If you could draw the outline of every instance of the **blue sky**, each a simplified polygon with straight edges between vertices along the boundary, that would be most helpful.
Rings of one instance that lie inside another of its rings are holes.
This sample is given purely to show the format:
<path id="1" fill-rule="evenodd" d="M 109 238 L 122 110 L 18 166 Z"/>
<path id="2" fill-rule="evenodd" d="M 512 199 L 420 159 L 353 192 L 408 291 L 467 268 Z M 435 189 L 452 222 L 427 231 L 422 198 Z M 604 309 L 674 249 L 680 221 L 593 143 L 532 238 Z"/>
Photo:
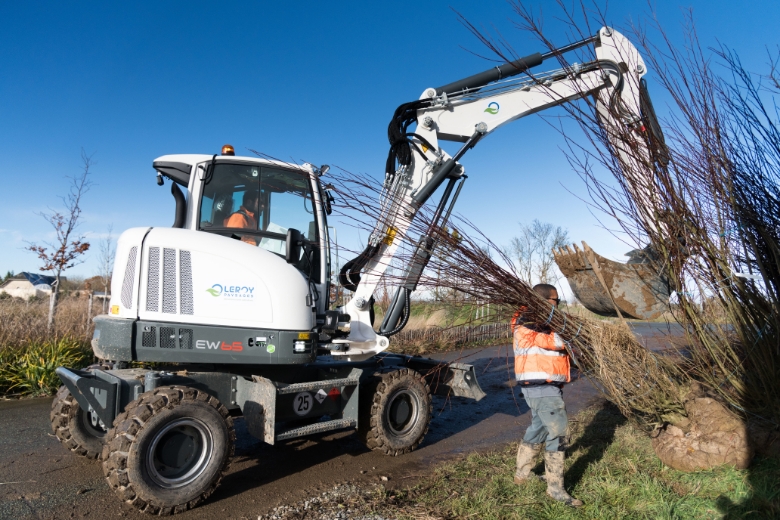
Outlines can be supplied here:
<path id="1" fill-rule="evenodd" d="M 426 87 L 438 86 L 488 68 L 491 64 L 468 51 L 486 52 L 458 20 L 451 6 L 477 26 L 495 27 L 521 55 L 544 50 L 512 24 L 514 16 L 506 1 L 446 1 L 342 2 L 0 2 L 0 18 L 6 22 L 0 36 L 0 178 L 4 187 L 0 215 L 0 271 L 37 271 L 39 261 L 24 249 L 25 241 L 41 242 L 50 238 L 50 227 L 36 212 L 61 207 L 58 196 L 67 190 L 67 175 L 79 173 L 81 148 L 94 155 L 93 188 L 84 199 L 82 232 L 95 240 L 112 224 L 116 233 L 133 226 L 169 226 L 173 219 L 173 202 L 167 187 L 157 188 L 151 164 L 155 157 L 169 153 L 217 153 L 224 142 L 233 144 L 240 155 L 252 148 L 284 160 L 336 165 L 351 171 L 381 176 L 387 151 L 386 126 L 398 104 L 417 98 Z M 470 177 L 456 208 L 499 244 L 508 244 L 520 223 L 538 219 L 566 227 L 573 241 L 586 240 L 599 253 L 617 260 L 630 248 L 604 230 L 573 192 L 585 196 L 582 182 L 571 170 L 561 150 L 563 139 L 541 118 L 533 116 L 498 130 L 463 159 Z M 671 36 L 679 38 L 684 9 L 692 7 L 703 45 L 728 44 L 738 52 L 749 69 L 764 73 L 767 61 L 766 46 L 776 47 L 780 2 L 683 1 L 671 0 L 653 5 Z M 608 15 L 616 27 L 646 15 L 651 8 L 644 1 L 624 1 L 611 6 Z M 555 2 L 539 1 L 526 4 L 542 11 L 550 29 L 549 38 L 561 46 L 569 40 L 554 24 Z M 97 250 L 67 275 L 90 276 L 96 273 Z M 341 227 L 340 240 L 347 240 L 353 229 Z M 663 100 L 656 100 L 657 111 L 663 112 Z"/>

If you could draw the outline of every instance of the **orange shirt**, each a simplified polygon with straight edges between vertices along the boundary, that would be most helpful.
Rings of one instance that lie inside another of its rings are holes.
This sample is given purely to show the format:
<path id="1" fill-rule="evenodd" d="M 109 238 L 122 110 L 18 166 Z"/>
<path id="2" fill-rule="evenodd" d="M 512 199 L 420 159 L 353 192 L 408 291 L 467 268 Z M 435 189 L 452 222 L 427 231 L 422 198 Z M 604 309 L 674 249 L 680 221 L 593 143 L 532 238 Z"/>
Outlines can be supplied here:
<path id="1" fill-rule="evenodd" d="M 248 229 L 256 231 L 257 229 L 257 222 L 254 213 L 250 211 L 243 206 L 241 206 L 238 212 L 234 213 L 224 221 L 224 226 L 230 228 L 235 228 Z M 257 245 L 257 238 L 250 236 L 243 236 L 241 241 L 255 245 Z"/>

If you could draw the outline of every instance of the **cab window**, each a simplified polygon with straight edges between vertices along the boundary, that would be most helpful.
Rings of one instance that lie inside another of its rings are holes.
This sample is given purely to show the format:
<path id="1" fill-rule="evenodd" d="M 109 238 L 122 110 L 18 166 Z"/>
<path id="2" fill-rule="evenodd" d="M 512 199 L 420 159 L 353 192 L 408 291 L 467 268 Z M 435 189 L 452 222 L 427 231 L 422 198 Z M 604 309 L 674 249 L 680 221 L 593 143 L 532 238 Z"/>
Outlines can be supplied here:
<path id="1" fill-rule="evenodd" d="M 315 261 L 319 264 L 318 233 L 309 177 L 307 173 L 257 165 L 216 163 L 207 174 L 200 209 L 200 229 L 235 237 L 250 245 L 260 247 L 281 256 L 285 255 L 287 229 L 292 228 L 298 229 L 315 248 Z M 303 254 L 298 268 L 308 272 L 308 261 Z"/>

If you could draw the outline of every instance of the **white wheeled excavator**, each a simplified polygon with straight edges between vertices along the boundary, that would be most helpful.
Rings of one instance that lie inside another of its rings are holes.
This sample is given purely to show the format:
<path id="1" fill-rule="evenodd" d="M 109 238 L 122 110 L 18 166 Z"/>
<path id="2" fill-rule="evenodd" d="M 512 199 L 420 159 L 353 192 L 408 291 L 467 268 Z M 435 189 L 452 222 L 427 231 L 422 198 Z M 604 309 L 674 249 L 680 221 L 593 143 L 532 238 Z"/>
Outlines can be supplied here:
<path id="1" fill-rule="evenodd" d="M 442 87 L 425 89 L 419 100 L 399 106 L 390 125 L 391 147 L 379 218 L 363 254 L 343 266 L 339 281 L 355 294 L 345 306 L 333 309 L 329 300 L 331 263 L 327 220 L 333 201 L 320 180 L 327 167 L 289 164 L 255 157 L 237 157 L 229 146 L 219 155 L 166 155 L 153 161 L 160 185 L 169 178 L 177 208 L 173 228 L 136 228 L 125 231 L 118 242 L 109 315 L 96 317 L 92 348 L 100 363 L 85 370 L 57 368 L 64 385 L 54 401 L 51 415 L 53 431 L 66 447 L 83 456 L 102 459 L 107 482 L 128 503 L 150 514 L 170 514 L 192 508 L 213 493 L 228 465 L 235 438 L 232 416 L 242 415 L 251 434 L 268 443 L 339 429 L 355 428 L 367 446 L 394 456 L 412 450 L 422 441 L 430 420 L 432 393 L 480 399 L 483 395 L 472 367 L 388 353 L 389 338 L 403 328 L 409 315 L 409 299 L 436 244 L 432 237 L 424 235 L 377 333 L 371 324 L 372 293 L 419 209 L 445 183 L 434 217 L 434 225 L 444 225 L 466 177 L 458 160 L 484 137 L 510 121 L 585 96 L 594 96 L 604 125 L 638 130 L 647 115 L 642 110 L 644 63 L 633 45 L 617 32 L 604 27 L 593 37 L 546 54 L 536 54 Z M 597 60 L 531 77 L 520 74 L 561 53 L 594 44 Z M 451 156 L 439 145 L 443 141 L 462 142 L 460 150 Z"/>

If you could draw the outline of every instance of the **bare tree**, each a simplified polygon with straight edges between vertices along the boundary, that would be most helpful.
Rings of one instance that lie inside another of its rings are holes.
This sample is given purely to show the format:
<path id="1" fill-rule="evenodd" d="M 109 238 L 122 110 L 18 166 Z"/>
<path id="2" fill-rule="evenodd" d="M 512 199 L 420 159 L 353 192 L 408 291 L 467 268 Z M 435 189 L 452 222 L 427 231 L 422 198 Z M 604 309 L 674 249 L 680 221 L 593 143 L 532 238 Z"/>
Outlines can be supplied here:
<path id="1" fill-rule="evenodd" d="M 107 235 L 100 241 L 99 248 L 99 276 L 104 288 L 103 306 L 103 313 L 107 313 L 107 298 L 113 270 L 116 251 L 116 245 L 113 239 L 113 225 L 109 224 L 107 231 Z"/>
<path id="2" fill-rule="evenodd" d="M 566 245 L 569 241 L 568 231 L 562 227 L 534 219 L 531 224 L 520 223 L 520 235 L 512 239 L 507 254 L 515 262 L 518 272 L 524 281 L 530 284 L 535 280 L 539 283 L 555 283 L 559 277 L 555 275 L 555 265 L 552 250 Z"/>
<path id="3" fill-rule="evenodd" d="M 512 238 L 509 246 L 506 251 L 506 255 L 512 259 L 516 266 L 518 273 L 524 282 L 531 283 L 533 268 L 533 261 L 535 250 L 535 245 L 533 242 L 528 225 L 521 224 L 520 235 Z"/>
<path id="4" fill-rule="evenodd" d="M 47 242 L 42 245 L 34 243 L 28 243 L 27 250 L 34 252 L 43 263 L 42 270 L 52 272 L 55 278 L 50 299 L 47 327 L 52 330 L 60 288 L 60 281 L 63 272 L 82 262 L 80 258 L 90 247 L 84 236 L 77 233 L 77 229 L 82 211 L 81 206 L 82 198 L 89 190 L 92 184 L 89 178 L 90 168 L 93 164 L 92 157 L 82 149 L 81 156 L 83 163 L 83 168 L 80 174 L 68 178 L 72 181 L 68 194 L 62 198 L 65 207 L 63 212 L 52 210 L 47 213 L 39 213 L 54 229 L 56 238 L 54 242 Z"/>

